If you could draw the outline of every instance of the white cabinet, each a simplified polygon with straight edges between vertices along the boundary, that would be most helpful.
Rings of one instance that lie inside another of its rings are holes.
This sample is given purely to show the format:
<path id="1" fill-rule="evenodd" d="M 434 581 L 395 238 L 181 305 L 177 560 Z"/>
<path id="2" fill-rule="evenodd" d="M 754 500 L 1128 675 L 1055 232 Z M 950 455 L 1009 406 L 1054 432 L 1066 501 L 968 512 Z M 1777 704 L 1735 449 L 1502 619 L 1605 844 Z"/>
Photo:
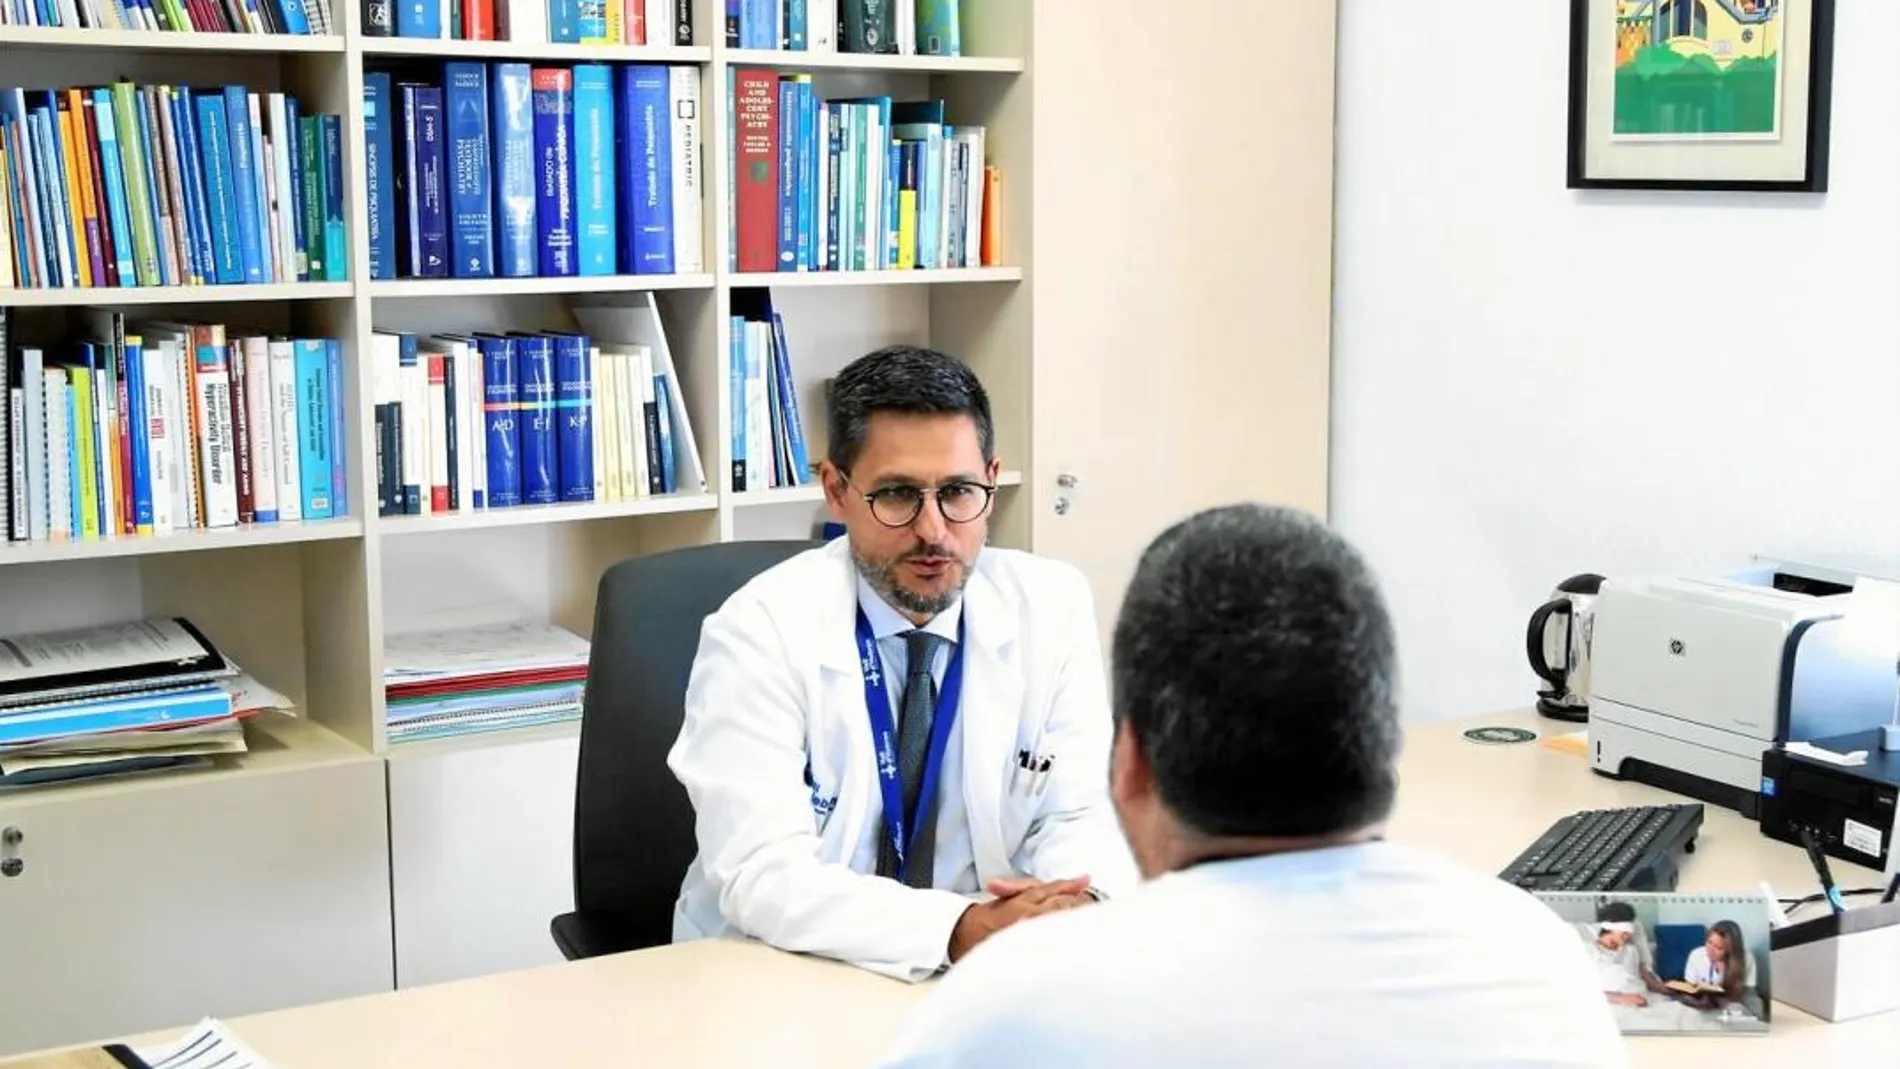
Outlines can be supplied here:
<path id="1" fill-rule="evenodd" d="M 224 1017 L 386 990 L 393 984 L 384 775 L 380 758 L 325 745 L 323 729 L 298 723 L 283 736 L 264 735 L 237 767 L 0 796 L 0 833 L 18 841 L 3 850 L 19 863 L 0 868 L 0 1055 L 177 1025 L 209 1014 Z M 314 752 L 293 744 L 316 737 Z"/>
<path id="2" fill-rule="evenodd" d="M 407 987 L 562 961 L 548 931 L 551 918 L 572 908 L 572 832 L 578 736 L 575 724 L 482 737 L 400 745 L 389 754 L 388 770 L 397 985 Z"/>

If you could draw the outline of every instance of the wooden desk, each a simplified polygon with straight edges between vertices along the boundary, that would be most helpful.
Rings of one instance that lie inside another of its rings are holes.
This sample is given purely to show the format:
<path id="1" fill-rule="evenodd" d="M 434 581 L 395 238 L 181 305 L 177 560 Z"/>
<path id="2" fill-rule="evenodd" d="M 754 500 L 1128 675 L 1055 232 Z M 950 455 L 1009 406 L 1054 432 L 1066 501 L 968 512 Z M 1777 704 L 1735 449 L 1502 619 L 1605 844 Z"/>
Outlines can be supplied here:
<path id="1" fill-rule="evenodd" d="M 648 1067 L 823 1069 L 872 1066 L 904 1011 L 929 992 L 834 963 L 787 955 L 756 945 L 708 941 L 234 1019 L 227 1024 L 280 1069 L 430 1065 L 638 1065 Z M 1595 777 L 1581 758 L 1533 744 L 1487 745 L 1465 741 L 1460 732 L 1473 724 L 1509 724 L 1560 734 L 1566 727 L 1515 714 L 1415 728 L 1408 733 L 1393 838 L 1433 847 L 1484 871 L 1497 871 L 1559 815 L 1582 809 L 1681 800 L 1663 792 Z M 1643 1037 L 1630 1041 L 1637 1065 L 1676 1069 L 1688 1060 L 1735 1069 L 1891 1064 L 1900 1047 L 1900 1012 L 1830 1026 L 1777 1002 L 1769 1036 Z M 1736 814 L 1710 806 L 1697 851 L 1683 864 L 1683 889 L 1701 891 L 1752 890 L 1764 878 L 1787 897 L 1812 891 L 1814 878 L 1801 851 L 1766 839 Z M 1842 863 L 1834 869 L 1843 888 L 1876 883 L 1879 873 Z"/>

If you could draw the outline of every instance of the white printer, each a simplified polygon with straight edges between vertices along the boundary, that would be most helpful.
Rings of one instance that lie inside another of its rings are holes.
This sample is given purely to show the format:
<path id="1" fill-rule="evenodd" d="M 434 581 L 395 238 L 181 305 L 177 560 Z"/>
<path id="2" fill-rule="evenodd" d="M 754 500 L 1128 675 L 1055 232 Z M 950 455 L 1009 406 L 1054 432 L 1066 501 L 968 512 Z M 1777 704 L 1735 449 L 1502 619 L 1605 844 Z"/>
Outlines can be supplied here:
<path id="1" fill-rule="evenodd" d="M 1645 782 L 1757 817 L 1763 752 L 1777 744 L 1846 734 L 1886 723 L 1893 707 L 1895 681 L 1892 654 L 1858 649 L 1843 641 L 1845 608 L 1855 575 L 1825 566 L 1780 563 L 1728 577 L 1606 581 L 1596 601 L 1591 649 L 1589 740 L 1592 768 L 1600 774 Z"/>

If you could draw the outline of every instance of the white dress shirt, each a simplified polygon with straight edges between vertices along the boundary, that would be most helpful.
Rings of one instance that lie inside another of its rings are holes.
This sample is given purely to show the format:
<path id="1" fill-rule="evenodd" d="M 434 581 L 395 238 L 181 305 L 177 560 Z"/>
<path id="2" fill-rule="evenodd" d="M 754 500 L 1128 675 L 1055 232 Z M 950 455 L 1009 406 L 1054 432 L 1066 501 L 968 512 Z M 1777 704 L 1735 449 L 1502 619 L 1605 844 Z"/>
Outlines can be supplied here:
<path id="1" fill-rule="evenodd" d="M 1267 1066 L 1469 1069 L 1606 1069 L 1627 1065 L 1626 1049 L 1589 961 L 1573 932 L 1550 908 L 1514 886 L 1401 845 L 1378 843 L 1204 863 L 1103 903 L 1037 917 L 994 934 L 954 967 L 912 1016 L 885 1063 L 887 1069 L 1143 1069 L 1162 1066 L 1216 1069 Z"/>
<path id="2" fill-rule="evenodd" d="M 947 738 L 939 779 L 932 887 L 971 895 L 980 890 L 975 870 L 974 852 L 962 789 L 962 719 L 960 712 Z M 877 641 L 882 658 L 886 690 L 895 728 L 901 728 L 904 685 L 908 669 L 908 643 L 904 633 L 918 628 L 888 603 L 860 576 L 858 583 L 859 603 Z M 932 676 L 940 692 L 957 637 L 962 608 L 962 599 L 934 617 L 922 629 L 943 639 L 933 655 Z M 886 833 L 881 820 L 869 822 L 853 853 L 852 868 L 865 872 L 875 872 L 881 839 Z"/>

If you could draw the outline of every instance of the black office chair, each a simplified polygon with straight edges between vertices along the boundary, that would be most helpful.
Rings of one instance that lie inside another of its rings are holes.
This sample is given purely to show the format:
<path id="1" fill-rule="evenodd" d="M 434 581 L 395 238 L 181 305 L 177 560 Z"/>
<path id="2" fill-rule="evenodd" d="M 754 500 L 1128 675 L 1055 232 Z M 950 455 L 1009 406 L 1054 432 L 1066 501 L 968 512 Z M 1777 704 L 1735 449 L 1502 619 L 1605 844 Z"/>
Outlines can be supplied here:
<path id="1" fill-rule="evenodd" d="M 670 943 L 674 906 L 686 871 L 696 851 L 693 812 L 686 793 L 665 763 L 682 725 L 684 696 L 704 619 L 755 575 L 821 542 L 759 541 L 702 545 L 633 558 L 610 567 L 599 584 L 580 737 L 573 844 L 575 910 L 552 919 L 552 938 L 569 961 Z"/>

